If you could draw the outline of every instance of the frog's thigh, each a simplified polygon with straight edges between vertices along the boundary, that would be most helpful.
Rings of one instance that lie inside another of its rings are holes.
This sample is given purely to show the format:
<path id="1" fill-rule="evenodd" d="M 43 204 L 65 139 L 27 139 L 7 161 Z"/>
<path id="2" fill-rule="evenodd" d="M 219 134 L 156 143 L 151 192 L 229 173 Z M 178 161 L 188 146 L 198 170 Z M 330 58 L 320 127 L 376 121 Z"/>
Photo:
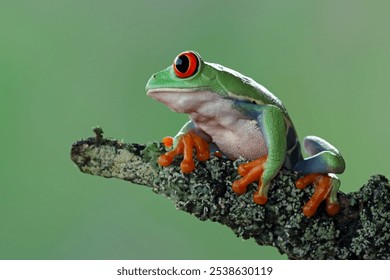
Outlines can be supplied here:
<path id="1" fill-rule="evenodd" d="M 343 172 L 345 168 L 345 164 L 344 160 L 337 150 L 337 149 L 321 138 L 312 136 L 313 137 L 306 137 L 305 142 L 305 150 L 312 156 L 300 161 L 294 166 L 294 170 L 301 173 L 305 175 L 307 174 L 318 173 L 322 174 L 333 173 L 339 174 Z"/>

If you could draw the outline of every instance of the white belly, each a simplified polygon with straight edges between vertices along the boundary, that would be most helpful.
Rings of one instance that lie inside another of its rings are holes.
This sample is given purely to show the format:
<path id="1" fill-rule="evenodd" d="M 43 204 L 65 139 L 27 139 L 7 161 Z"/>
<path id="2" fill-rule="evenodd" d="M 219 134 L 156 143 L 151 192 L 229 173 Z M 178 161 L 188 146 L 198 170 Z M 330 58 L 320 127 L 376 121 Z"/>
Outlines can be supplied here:
<path id="1" fill-rule="evenodd" d="M 256 121 L 248 118 L 236 110 L 232 110 L 231 101 L 225 99 L 224 102 L 219 101 L 217 107 L 215 103 L 212 108 L 198 108 L 197 112 L 190 113 L 191 118 L 195 125 L 211 137 L 213 142 L 217 145 L 221 152 L 230 159 L 236 159 L 241 156 L 249 160 L 253 160 L 266 155 L 268 150 L 266 146 L 265 140 Z"/>
<path id="2" fill-rule="evenodd" d="M 253 160 L 261 157 L 267 154 L 267 148 L 262 134 L 260 130 L 257 125 L 256 121 L 252 120 L 239 120 L 234 130 L 215 130 L 210 132 L 214 143 L 217 145 L 223 154 L 232 159 L 235 159 L 241 156 L 249 160 Z"/>
<path id="3" fill-rule="evenodd" d="M 221 96 L 214 92 L 186 89 L 162 89 L 147 92 L 150 96 L 163 103 L 176 112 L 189 114 L 191 119 L 197 128 L 207 135 L 207 139 L 211 138 L 223 154 L 231 159 L 235 159 L 241 156 L 249 160 L 252 160 L 266 155 L 268 150 L 266 146 L 265 141 L 260 129 L 257 124 L 256 120 L 251 119 L 236 109 L 237 104 L 232 100 Z"/>

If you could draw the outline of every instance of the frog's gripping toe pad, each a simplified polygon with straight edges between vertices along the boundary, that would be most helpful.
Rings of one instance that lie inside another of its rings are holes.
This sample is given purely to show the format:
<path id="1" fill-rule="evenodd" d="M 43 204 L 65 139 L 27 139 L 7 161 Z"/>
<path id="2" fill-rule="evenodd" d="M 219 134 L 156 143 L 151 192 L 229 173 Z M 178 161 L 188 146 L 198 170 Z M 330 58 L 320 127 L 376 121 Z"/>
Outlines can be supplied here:
<path id="1" fill-rule="evenodd" d="M 265 205 L 266 204 L 268 200 L 268 196 L 267 195 L 263 195 L 256 193 L 253 197 L 253 201 L 257 204 L 261 205 Z"/>
<path id="2" fill-rule="evenodd" d="M 337 192 L 339 185 L 339 181 L 337 177 L 325 174 L 310 174 L 301 178 L 296 181 L 296 187 L 300 189 L 306 188 L 305 187 L 310 184 L 313 184 L 315 188 L 315 192 L 310 199 L 303 208 L 303 212 L 305 216 L 310 217 L 314 215 L 318 207 L 322 201 L 326 200 L 326 210 L 329 216 L 333 216 L 337 214 L 340 210 L 340 206 L 337 200 Z"/>
<path id="3" fill-rule="evenodd" d="M 169 151 L 159 157 L 158 162 L 159 166 L 168 166 L 172 164 L 174 157 L 178 155 L 183 154 L 183 159 L 180 165 L 181 171 L 186 174 L 191 173 L 195 168 L 195 164 L 193 158 L 193 149 L 195 148 L 196 152 L 196 156 L 199 161 L 205 161 L 209 159 L 210 155 L 208 143 L 200 137 L 193 132 L 189 132 L 181 136 L 177 143 L 176 147 Z M 165 137 L 163 140 L 163 144 L 167 147 L 171 147 L 173 143 L 173 139 L 169 137 Z"/>

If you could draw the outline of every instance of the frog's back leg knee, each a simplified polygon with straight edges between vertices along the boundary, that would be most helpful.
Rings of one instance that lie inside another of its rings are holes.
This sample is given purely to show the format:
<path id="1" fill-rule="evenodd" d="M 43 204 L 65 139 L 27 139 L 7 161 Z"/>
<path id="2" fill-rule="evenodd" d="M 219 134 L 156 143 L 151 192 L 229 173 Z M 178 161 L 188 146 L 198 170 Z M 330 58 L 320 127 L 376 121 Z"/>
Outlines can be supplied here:
<path id="1" fill-rule="evenodd" d="M 343 158 L 339 151 L 336 148 L 326 141 L 318 137 L 314 136 L 309 136 L 304 139 L 304 145 L 305 151 L 311 156 L 299 162 L 294 166 L 294 170 L 304 174 L 320 173 L 321 174 L 334 173 L 339 174 L 343 172 L 345 168 L 345 163 Z"/>

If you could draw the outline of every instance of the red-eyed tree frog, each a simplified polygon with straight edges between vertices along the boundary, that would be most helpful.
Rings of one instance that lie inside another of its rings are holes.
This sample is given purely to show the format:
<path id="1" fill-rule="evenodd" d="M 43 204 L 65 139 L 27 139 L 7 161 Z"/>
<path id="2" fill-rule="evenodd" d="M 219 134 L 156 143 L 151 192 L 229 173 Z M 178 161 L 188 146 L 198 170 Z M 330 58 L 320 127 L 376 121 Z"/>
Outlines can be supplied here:
<path id="1" fill-rule="evenodd" d="M 239 165 L 238 172 L 241 177 L 232 183 L 232 190 L 239 195 L 245 193 L 249 184 L 258 180 L 258 188 L 253 197 L 255 203 L 263 205 L 267 202 L 270 183 L 283 166 L 300 173 L 303 177 L 297 179 L 296 186 L 301 189 L 313 183 L 315 187 L 315 192 L 303 208 L 304 215 L 310 217 L 315 214 L 320 203 L 326 199 L 326 210 L 329 216 L 337 215 L 340 207 L 337 198 L 337 193 L 340 183 L 335 174 L 341 174 L 345 168 L 345 162 L 338 150 L 326 141 L 316 136 L 309 136 L 304 139 L 304 147 L 310 157 L 303 159 L 297 134 L 286 109 L 280 100 L 267 89 L 250 78 L 218 64 L 203 61 L 199 54 L 193 51 L 185 51 L 178 55 L 171 66 L 153 75 L 149 80 L 146 86 L 147 95 L 169 107 L 172 111 L 188 114 L 190 119 L 181 129 L 175 137 L 165 137 L 162 142 L 170 150 L 159 157 L 158 162 L 161 166 L 169 166 L 177 155 L 183 154 L 183 159 L 180 166 L 183 173 L 191 173 L 195 168 L 193 157 L 194 150 L 198 161 L 207 161 L 212 153 L 233 160 L 242 157 L 250 161 Z"/>

